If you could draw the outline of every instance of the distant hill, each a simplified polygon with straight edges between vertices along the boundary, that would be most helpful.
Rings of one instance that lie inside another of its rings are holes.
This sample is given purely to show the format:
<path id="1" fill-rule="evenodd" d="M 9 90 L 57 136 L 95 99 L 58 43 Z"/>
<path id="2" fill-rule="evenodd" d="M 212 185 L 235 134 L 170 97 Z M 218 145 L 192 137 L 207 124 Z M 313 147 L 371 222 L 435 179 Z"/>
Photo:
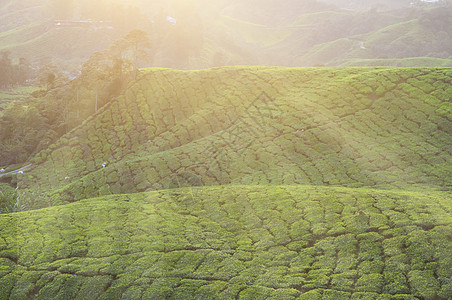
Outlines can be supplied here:
<path id="1" fill-rule="evenodd" d="M 79 27 L 56 28 L 53 21 L 38 22 L 25 25 L 0 33 L 0 50 L 4 49 L 12 52 L 14 58 L 19 57 L 24 57 L 29 58 L 32 63 L 45 63 L 52 62 L 65 68 L 69 67 L 72 64 L 79 65 L 85 61 L 93 52 L 105 49 L 119 36 L 110 29 L 101 29 L 97 30 Z"/>
<path id="2" fill-rule="evenodd" d="M 392 59 L 352 59 L 339 66 L 382 66 L 405 67 L 414 67 L 418 66 L 431 67 L 452 67 L 452 59 L 444 59 L 428 57 L 412 57 L 414 58 Z"/>
<path id="3" fill-rule="evenodd" d="M 368 10 L 373 8 L 383 10 L 390 10 L 410 7 L 416 2 L 421 2 L 416 0 L 415 1 L 411 0 L 369 0 L 365 1 L 355 0 L 322 0 L 322 2 L 330 3 L 336 5 L 341 8 L 353 10 Z"/>
<path id="4" fill-rule="evenodd" d="M 51 6 L 43 0 L 29 0 L 28 6 L 8 1 L 0 7 L 0 50 L 11 50 L 13 58 L 24 57 L 35 64 L 53 61 L 66 69 L 76 68 L 94 52 L 108 47 L 110 43 L 124 35 L 128 29 L 138 27 L 147 31 L 152 41 L 151 60 L 143 62 L 143 66 L 167 67 L 185 69 L 196 69 L 229 65 L 254 65 L 311 66 L 319 64 L 330 66 L 348 64 L 357 59 L 395 59 L 415 57 L 427 57 L 449 59 L 452 42 L 451 32 L 452 6 L 446 1 L 424 5 L 412 4 L 408 1 L 349 1 L 330 3 L 322 1 L 291 1 L 281 5 L 275 0 L 257 1 L 220 1 L 206 5 L 198 1 L 179 3 L 175 1 L 150 3 L 136 0 L 131 2 L 132 9 L 121 9 L 121 2 L 112 1 L 109 5 L 93 0 L 91 10 L 86 1 L 81 3 L 83 14 L 74 12 L 72 17 L 78 20 L 91 18 L 93 11 L 106 11 L 92 20 L 109 21 L 114 17 L 113 28 L 101 29 L 80 27 L 68 28 L 55 28 Z M 177 23 L 168 22 L 167 17 L 175 19 Z M 110 13 L 123 11 L 124 15 Z"/>
<path id="5" fill-rule="evenodd" d="M 32 0 L 14 1 L 8 0 L 0 2 L 0 32 L 8 31 L 19 27 L 28 25 L 42 20 L 42 13 L 45 2 L 41 0 Z"/>
<path id="6" fill-rule="evenodd" d="M 105 49 L 114 41 L 125 35 L 128 31 L 141 26 L 146 29 L 150 21 L 142 22 L 144 16 L 128 6 L 124 8 L 120 2 L 112 1 L 107 2 L 99 1 L 81 2 L 67 1 L 37 0 L 15 1 L 7 0 L 0 4 L 0 51 L 6 50 L 11 52 L 11 57 L 16 60 L 23 57 L 35 65 L 41 65 L 53 62 L 61 68 L 72 71 L 86 61 L 93 52 Z M 112 24 L 111 13 L 101 13 L 114 10 L 116 11 L 114 26 L 99 26 L 99 21 Z M 71 26 L 58 26 L 56 20 L 62 20 L 74 24 Z M 94 26 L 86 26 L 89 22 L 93 22 Z M 68 10 L 67 15 L 59 11 Z"/>
<path id="7" fill-rule="evenodd" d="M 441 29 L 449 28 L 452 24 L 442 23 L 439 26 L 431 25 L 429 17 L 413 20 L 392 25 L 374 32 L 336 40 L 328 43 L 317 45 L 304 54 L 299 57 L 299 62 L 310 62 L 312 65 L 322 63 L 326 65 L 336 65 L 357 59 L 401 59 L 431 56 L 447 59 L 451 58 L 449 49 L 452 47 L 452 41 L 447 33 Z M 452 15 L 452 11 L 448 11 L 446 15 L 449 20 Z"/>
<path id="8" fill-rule="evenodd" d="M 118 98 L 105 107 L 96 115 L 58 141 L 55 145 L 35 157 L 32 169 L 18 176 L 18 188 L 44 192 L 46 200 L 28 204 L 34 207 L 49 206 L 48 195 L 52 196 L 52 205 L 109 194 L 130 193 L 182 186 L 237 184 L 293 184 L 336 185 L 356 187 L 413 188 L 436 188 L 450 190 L 452 184 L 450 95 L 451 69 L 324 68 L 297 68 L 230 67 L 197 71 L 178 71 L 166 69 L 148 69 Z"/>

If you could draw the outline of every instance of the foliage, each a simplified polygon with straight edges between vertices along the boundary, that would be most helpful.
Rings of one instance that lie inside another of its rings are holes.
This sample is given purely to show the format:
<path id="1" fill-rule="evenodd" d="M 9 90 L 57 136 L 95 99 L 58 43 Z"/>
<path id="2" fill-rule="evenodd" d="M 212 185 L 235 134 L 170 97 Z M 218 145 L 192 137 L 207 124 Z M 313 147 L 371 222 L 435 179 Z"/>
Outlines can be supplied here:
<path id="1" fill-rule="evenodd" d="M 39 90 L 37 86 L 29 85 L 31 86 L 18 86 L 10 89 L 6 89 L 0 90 L 0 105 L 1 109 L 5 109 L 9 103 L 16 101 L 18 102 L 25 103 L 32 97 L 34 97 L 32 93 L 38 93 L 43 91 Z"/>
<path id="2" fill-rule="evenodd" d="M 0 298 L 67 299 L 93 297 L 100 299 L 149 298 L 222 299 L 445 299 L 451 296 L 451 278 L 450 259 L 452 226 L 449 208 L 452 204 L 451 193 L 438 191 L 402 192 L 360 189 L 302 186 L 223 186 L 187 188 L 128 195 L 114 195 L 41 210 L 0 216 Z"/>
<path id="3" fill-rule="evenodd" d="M 382 66 L 405 67 L 452 67 L 452 59 L 444 59 L 429 57 L 416 57 L 412 58 L 392 59 L 352 59 L 340 65 L 343 66 Z"/>
<path id="4" fill-rule="evenodd" d="M 143 47 L 149 47 L 149 41 L 145 39 L 146 35 L 143 31 L 135 30 L 130 33 L 123 39 L 115 43 L 121 52 L 112 51 L 96 52 L 91 57 L 82 67 L 82 74 L 70 82 L 54 64 L 46 64 L 40 68 L 36 82 L 46 89 L 35 91 L 32 95 L 38 99 L 30 98 L 8 105 L 0 116 L 0 138 L 2 142 L 0 146 L 0 161 L 5 165 L 25 162 L 33 155 L 45 149 L 58 138 L 80 124 L 100 108 L 119 95 L 129 82 L 138 72 L 138 66 L 143 57 Z"/>
<path id="5" fill-rule="evenodd" d="M 0 183 L 0 214 L 5 213 L 10 213 L 22 211 L 26 208 L 24 204 L 22 204 L 22 199 L 19 193 L 16 189 L 12 188 L 8 185 L 3 183 Z"/>
<path id="6" fill-rule="evenodd" d="M 53 64 L 46 64 L 48 65 L 41 66 L 38 72 L 38 75 L 36 79 L 40 86 L 44 86 L 46 88 L 46 92 L 53 88 L 58 84 L 60 85 L 64 84 L 65 79 L 64 79 L 62 74 L 60 70 Z"/>
<path id="7" fill-rule="evenodd" d="M 122 79 L 126 72 L 131 72 L 133 75 L 134 80 L 138 72 L 139 60 L 144 61 L 148 60 L 148 54 L 145 50 L 151 48 L 149 37 L 145 31 L 136 29 L 131 31 L 123 38 L 119 40 L 112 44 L 109 50 L 110 54 L 116 62 L 118 76 Z M 127 66 L 130 66 L 130 70 L 128 70 Z"/>
<path id="8" fill-rule="evenodd" d="M 448 299 L 451 295 L 450 277 L 451 225 L 450 211 L 451 161 L 450 69 L 445 68 L 394 69 L 390 68 L 291 68 L 230 67 L 188 72 L 164 69 L 144 69 L 122 94 L 105 105 L 93 116 L 33 158 L 33 166 L 17 176 L 19 191 L 23 193 L 22 203 L 31 208 L 54 206 L 46 209 L 0 216 L 0 298 L 70 299 L 92 294 L 101 299 L 142 298 L 349 299 Z M 368 188 L 407 189 L 403 192 L 368 189 Z M 47 94 L 57 96 L 63 90 L 51 89 Z M 156 192 L 132 194 L 148 190 L 161 190 Z M 422 193 L 409 191 L 422 188 Z M 98 199 L 89 198 L 114 194 Z"/>
<path id="9" fill-rule="evenodd" d="M 2 113 L 0 120 L 0 160 L 3 164 L 8 165 L 23 162 L 30 158 L 32 154 L 45 149 L 55 140 L 55 132 L 51 130 L 47 120 L 35 106 L 25 106 L 17 102 L 13 102 L 8 105 Z"/>
<path id="10" fill-rule="evenodd" d="M 54 146 L 38 154 L 34 159 L 36 167 L 18 180 L 21 189 L 41 190 L 52 198 L 55 205 L 102 195 L 139 192 L 148 190 L 173 187 L 175 178 L 183 178 L 183 185 L 260 184 L 303 184 L 393 188 L 434 188 L 449 189 L 451 184 L 451 156 L 449 87 L 451 78 L 449 69 L 436 69 L 346 68 L 342 69 L 316 68 L 303 69 L 232 67 L 213 70 L 193 71 L 188 72 L 158 69 L 143 70 L 143 74 L 126 89 L 122 95 L 112 101 L 95 116 L 57 142 Z M 35 202 L 36 207 L 44 206 Z"/>
<path id="11" fill-rule="evenodd" d="M 24 58 L 20 58 L 19 63 L 14 65 L 10 56 L 10 52 L 3 50 L 0 54 L 0 88 L 4 88 L 9 87 L 16 85 L 20 85 L 25 83 L 27 79 L 31 77 L 32 70 L 29 62 Z"/>

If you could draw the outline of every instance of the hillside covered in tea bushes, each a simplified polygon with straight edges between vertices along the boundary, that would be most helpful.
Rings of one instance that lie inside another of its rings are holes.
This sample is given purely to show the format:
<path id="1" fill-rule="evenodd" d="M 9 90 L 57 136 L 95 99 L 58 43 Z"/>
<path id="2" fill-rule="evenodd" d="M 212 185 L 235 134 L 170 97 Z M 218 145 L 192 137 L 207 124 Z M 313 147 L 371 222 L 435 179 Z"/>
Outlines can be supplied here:
<path id="1" fill-rule="evenodd" d="M 139 76 L 116 98 L 49 148 L 39 153 L 20 170 L 7 169 L 1 179 L 17 188 L 11 189 L 25 211 L 0 215 L 0 299 L 328 299 L 397 300 L 450 299 L 452 295 L 452 102 L 452 70 L 448 68 L 291 68 L 242 66 L 189 71 L 153 68 L 141 70 Z"/>
<path id="2" fill-rule="evenodd" d="M 45 209 L 0 216 L 0 299 L 304 299 L 448 299 L 452 295 L 451 240 L 452 235 L 451 218 L 452 197 L 448 192 L 399 192 L 358 189 L 304 186 L 225 186 L 221 187 L 187 188 L 137 194 L 108 196 Z"/>
<path id="3" fill-rule="evenodd" d="M 436 188 L 449 190 L 452 185 L 452 175 L 451 74 L 451 69 L 337 68 L 294 68 L 232 67 L 197 71 L 178 71 L 166 69 L 149 69 L 120 96 L 92 118 L 65 136 L 49 149 L 36 155 L 30 170 L 18 175 L 18 188 L 46 194 L 47 203 L 36 198 L 30 207 L 40 207 L 71 202 L 102 195 L 130 193 L 184 186 L 239 184 L 292 184 L 337 185 L 353 187 L 418 188 Z"/>

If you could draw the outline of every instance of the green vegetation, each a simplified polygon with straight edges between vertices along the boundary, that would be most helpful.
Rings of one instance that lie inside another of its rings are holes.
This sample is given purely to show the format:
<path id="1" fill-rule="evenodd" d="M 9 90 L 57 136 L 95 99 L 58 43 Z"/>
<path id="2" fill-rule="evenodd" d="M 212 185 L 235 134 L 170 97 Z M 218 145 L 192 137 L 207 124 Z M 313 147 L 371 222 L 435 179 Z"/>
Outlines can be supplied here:
<path id="1" fill-rule="evenodd" d="M 61 136 L 80 124 L 89 116 L 97 112 L 97 110 L 119 94 L 138 73 L 138 62 L 146 56 L 144 50 L 151 46 L 145 32 L 138 30 L 134 30 L 111 45 L 109 49 L 94 53 L 87 62 L 83 64 L 81 75 L 73 80 L 68 80 L 57 67 L 51 64 L 42 67 L 34 81 L 40 84 L 43 88 L 34 91 L 25 97 L 16 95 L 27 88 L 23 87 L 0 93 L 1 102 L 6 102 L 0 113 L 0 163 L 7 165 L 26 162 L 33 155 L 42 150 L 46 149 Z M 16 96 L 16 101 L 11 101 L 9 94 Z"/>
<path id="2" fill-rule="evenodd" d="M 13 102 L 8 105 L 4 111 L 0 113 L 0 137 L 1 141 L 0 148 L 0 158 L 2 163 L 8 165 L 27 161 L 33 153 L 47 148 L 56 138 L 56 132 L 52 130 L 48 123 L 48 119 L 44 117 L 38 107 L 32 106 L 26 106 L 18 102 Z"/>
<path id="3" fill-rule="evenodd" d="M 0 50 L 8 50 L 14 54 L 14 58 L 25 57 L 34 64 L 41 65 L 52 62 L 58 65 L 58 67 L 71 72 L 79 68 L 84 61 L 94 52 L 106 48 L 114 41 L 133 29 L 139 28 L 148 30 L 150 26 L 150 20 L 133 4 L 125 5 L 120 1 L 109 1 L 95 0 L 87 2 L 82 2 L 70 0 L 28 0 L 19 4 L 11 0 L 6 0 L 0 7 Z M 89 21 L 75 26 L 58 26 L 56 20 L 66 20 Z"/>
<path id="4" fill-rule="evenodd" d="M 181 71 L 157 68 L 143 69 L 120 95 L 112 99 L 86 120 L 33 158 L 30 166 L 13 176 L 18 189 L 7 188 L 1 195 L 0 236 L 0 299 L 237 299 L 449 299 L 452 295 L 450 259 L 452 248 L 452 154 L 452 105 L 450 101 L 452 74 L 450 68 L 313 68 L 228 67 L 194 71 Z M 96 55 L 85 66 L 88 71 L 106 62 Z M 97 79 L 98 73 L 86 72 L 79 80 Z"/>
<path id="5" fill-rule="evenodd" d="M 0 88 L 4 88 L 20 84 L 23 85 L 29 76 L 31 72 L 31 68 L 29 63 L 25 58 L 21 58 L 19 64 L 13 64 L 10 57 L 10 52 L 6 51 L 1 51 L 0 54 Z"/>
<path id="6" fill-rule="evenodd" d="M 5 183 L 0 183 L 0 214 L 4 214 L 13 213 L 26 210 L 27 208 L 23 200 L 23 195 L 16 189 L 12 188 L 9 184 Z"/>
<path id="7" fill-rule="evenodd" d="M 282 6 L 279 0 L 200 1 L 122 1 L 6 0 L 0 4 L 0 202 L 0 299 L 251 299 L 452 300 L 452 56 L 452 5 L 447 1 L 433 2 L 397 0 L 287 0 Z M 298 67 L 253 67 L 249 64 Z"/>
<path id="8" fill-rule="evenodd" d="M 122 95 L 111 102 L 96 115 L 58 141 L 55 145 L 39 153 L 33 160 L 34 166 L 23 174 L 18 174 L 18 185 L 21 190 L 39 191 L 48 195 L 54 205 L 110 194 L 142 192 L 170 187 L 174 178 L 184 173 L 193 174 L 197 185 L 250 184 L 302 184 L 392 188 L 432 188 L 449 190 L 452 184 L 451 139 L 450 69 L 326 68 L 287 69 L 283 68 L 232 67 L 219 69 L 187 72 L 162 69 L 143 70 L 143 74 Z M 37 208 L 49 205 L 36 201 L 27 205 Z"/>
<path id="9" fill-rule="evenodd" d="M 355 35 L 343 36 L 336 39 L 319 43 L 297 58 L 298 63 L 312 66 L 318 64 L 323 64 L 328 66 L 347 65 L 361 65 L 374 66 L 376 61 L 382 62 L 378 65 L 403 66 L 415 67 L 426 66 L 439 67 L 451 60 L 450 51 L 445 50 L 451 46 L 451 38 L 447 32 L 447 27 L 451 25 L 452 6 L 449 6 L 421 11 L 413 11 L 415 18 L 399 22 L 390 23 L 378 29 Z M 434 64 L 435 59 L 440 59 Z M 424 58 L 428 56 L 431 60 Z"/>
<path id="10" fill-rule="evenodd" d="M 450 259 L 452 228 L 451 210 L 452 200 L 449 192 L 408 192 L 302 186 L 223 186 L 169 190 L 138 194 L 109 196 L 41 210 L 0 216 L 0 299 L 162 299 L 333 299 L 447 299 L 452 295 Z"/>
<path id="11" fill-rule="evenodd" d="M 35 92 L 38 88 L 34 86 L 19 86 L 11 89 L 6 89 L 0 90 L 0 106 L 1 108 L 5 108 L 7 104 L 8 104 L 15 101 L 20 102 L 25 98 L 25 99 L 29 98 L 32 93 Z"/>
<path id="12" fill-rule="evenodd" d="M 350 60 L 340 66 L 382 66 L 405 67 L 452 67 L 452 59 L 444 59 L 429 57 L 416 57 L 412 58 L 392 59 L 354 59 Z"/>
<path id="13" fill-rule="evenodd" d="M 0 183 L 0 214 L 3 213 L 9 213 L 16 212 L 20 210 L 20 203 L 18 194 L 17 190 L 14 189 L 9 185 L 5 183 Z"/>

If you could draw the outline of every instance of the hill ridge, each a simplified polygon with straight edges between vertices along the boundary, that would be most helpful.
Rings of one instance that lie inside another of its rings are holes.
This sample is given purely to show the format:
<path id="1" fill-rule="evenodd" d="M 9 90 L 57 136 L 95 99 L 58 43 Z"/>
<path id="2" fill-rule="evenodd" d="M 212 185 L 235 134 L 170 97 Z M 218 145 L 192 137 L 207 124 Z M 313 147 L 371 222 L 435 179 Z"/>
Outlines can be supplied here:
<path id="1" fill-rule="evenodd" d="M 38 189 L 53 197 L 53 204 L 69 202 L 105 194 L 130 193 L 169 187 L 180 172 L 189 174 L 200 185 L 271 183 L 276 184 L 303 184 L 409 188 L 413 187 L 451 189 L 451 132 L 449 92 L 451 80 L 450 69 L 446 68 L 287 68 L 243 66 L 194 71 L 181 71 L 166 69 L 148 69 L 120 96 L 79 127 L 65 136 L 52 148 L 37 155 L 33 169 L 18 178 L 19 189 Z"/>

